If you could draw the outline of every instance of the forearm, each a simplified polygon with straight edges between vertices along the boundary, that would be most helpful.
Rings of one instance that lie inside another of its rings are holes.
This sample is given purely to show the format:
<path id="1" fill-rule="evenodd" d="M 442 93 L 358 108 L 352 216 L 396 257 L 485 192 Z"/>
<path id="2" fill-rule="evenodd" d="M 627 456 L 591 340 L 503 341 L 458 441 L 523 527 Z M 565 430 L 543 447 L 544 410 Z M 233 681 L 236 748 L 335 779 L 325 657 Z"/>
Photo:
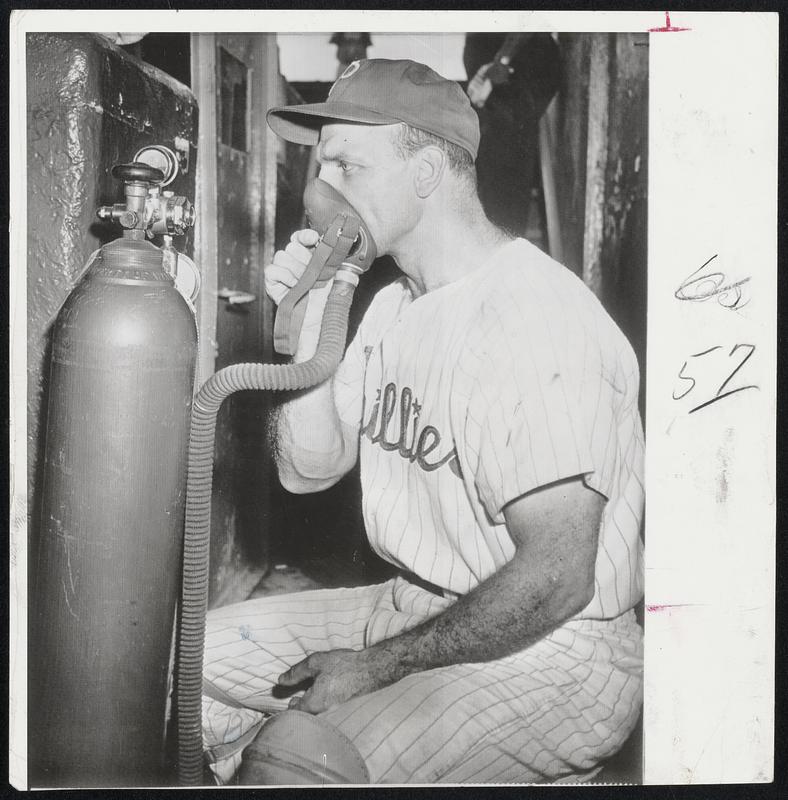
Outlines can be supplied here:
<path id="1" fill-rule="evenodd" d="M 318 385 L 294 394 L 277 409 L 273 421 L 275 459 L 281 483 L 288 490 L 297 493 L 320 491 L 336 483 L 355 463 L 356 455 L 353 439 L 344 428 L 337 412 L 332 389 L 333 377 Z M 324 305 L 330 286 L 319 290 L 312 290 L 294 358 L 295 363 L 305 362 L 313 357 L 317 349 Z"/>
<path id="2" fill-rule="evenodd" d="M 439 615 L 400 635 L 380 642 L 370 648 L 369 657 L 385 675 L 386 683 L 399 680 L 411 673 L 461 663 L 487 662 L 522 650 L 542 638 L 584 608 L 591 599 L 589 587 L 563 574 L 545 575 L 526 563 L 524 557 L 516 554 L 513 560 Z"/>
<path id="3" fill-rule="evenodd" d="M 275 413 L 273 427 L 275 432 L 274 451 L 280 482 L 289 491 L 299 493 L 319 491 L 336 483 L 349 469 L 355 461 L 355 457 L 343 435 L 341 421 L 337 415 L 330 379 L 284 403 Z"/>
<path id="4" fill-rule="evenodd" d="M 302 697 L 291 700 L 291 707 L 317 714 L 359 695 L 372 692 L 414 673 L 461 663 L 479 663 L 499 659 L 529 647 L 582 610 L 594 597 L 597 539 L 605 498 L 585 486 L 581 476 L 574 476 L 527 493 L 503 508 L 506 525 L 516 549 L 511 561 L 441 613 L 410 630 L 362 650 L 333 650 L 312 653 L 278 678 L 281 685 L 295 688 L 307 679 L 314 681 Z"/>

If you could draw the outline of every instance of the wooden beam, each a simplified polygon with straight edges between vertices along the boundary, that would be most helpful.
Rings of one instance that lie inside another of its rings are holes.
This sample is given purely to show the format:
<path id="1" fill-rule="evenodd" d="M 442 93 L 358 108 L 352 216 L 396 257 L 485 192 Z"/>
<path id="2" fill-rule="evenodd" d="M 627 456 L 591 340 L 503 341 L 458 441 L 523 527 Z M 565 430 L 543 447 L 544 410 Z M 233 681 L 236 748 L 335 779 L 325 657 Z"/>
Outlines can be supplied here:
<path id="1" fill-rule="evenodd" d="M 199 112 L 195 209 L 197 213 L 195 237 L 195 260 L 202 277 L 201 291 L 197 299 L 197 313 L 200 344 L 198 367 L 198 380 L 201 384 L 214 373 L 217 351 L 216 328 L 217 313 L 218 265 L 217 207 L 216 190 L 218 181 L 217 164 L 216 51 L 215 33 L 198 33 L 191 35 L 191 76 L 192 90 L 197 100 Z"/>
<path id="2" fill-rule="evenodd" d="M 555 172 L 554 168 L 556 155 L 555 148 L 555 117 L 558 99 L 554 97 L 539 122 L 539 151 L 548 241 L 548 248 L 550 256 L 561 264 L 564 260 L 563 247 Z"/>
<path id="3" fill-rule="evenodd" d="M 262 178 L 262 233 L 260 270 L 257 277 L 258 311 L 259 344 L 263 359 L 270 362 L 273 358 L 273 325 L 276 308 L 265 292 L 263 268 L 272 262 L 275 249 L 275 235 L 277 195 L 277 161 L 278 143 L 276 135 L 268 127 L 265 116 L 268 109 L 280 103 L 278 47 L 275 34 L 262 34 L 262 50 L 260 57 L 262 72 L 257 79 L 261 86 L 261 113 L 258 130 L 261 159 L 260 167 Z"/>
<path id="4" fill-rule="evenodd" d="M 608 141 L 609 73 L 611 44 L 610 33 L 592 34 L 590 58 L 586 163 L 586 182 L 583 251 L 583 281 L 600 297 L 603 289 L 601 257 L 604 234 L 605 178 L 607 165 Z"/>

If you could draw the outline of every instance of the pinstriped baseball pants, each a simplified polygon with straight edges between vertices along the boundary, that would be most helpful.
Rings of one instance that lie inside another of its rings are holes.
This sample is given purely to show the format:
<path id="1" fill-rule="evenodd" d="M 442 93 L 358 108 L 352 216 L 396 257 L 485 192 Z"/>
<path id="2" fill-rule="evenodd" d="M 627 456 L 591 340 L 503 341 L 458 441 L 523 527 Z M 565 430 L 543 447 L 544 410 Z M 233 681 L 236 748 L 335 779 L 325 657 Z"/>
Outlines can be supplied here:
<path id="1" fill-rule="evenodd" d="M 339 728 L 355 745 L 365 761 L 373 783 L 515 783 L 581 779 L 595 773 L 598 762 L 616 752 L 637 723 L 642 693 L 642 632 L 631 611 L 612 621 L 583 620 L 570 622 L 531 647 L 515 655 L 482 664 L 463 664 L 413 674 L 390 686 L 353 699 L 319 716 Z M 452 602 L 397 577 L 383 584 L 349 589 L 330 589 L 256 599 L 214 610 L 208 614 L 204 673 L 203 736 L 206 755 L 220 781 L 228 782 L 240 764 L 241 753 L 270 714 L 286 709 L 288 700 L 271 695 L 277 675 L 312 652 L 338 648 L 360 649 L 405 630 L 440 612 Z"/>

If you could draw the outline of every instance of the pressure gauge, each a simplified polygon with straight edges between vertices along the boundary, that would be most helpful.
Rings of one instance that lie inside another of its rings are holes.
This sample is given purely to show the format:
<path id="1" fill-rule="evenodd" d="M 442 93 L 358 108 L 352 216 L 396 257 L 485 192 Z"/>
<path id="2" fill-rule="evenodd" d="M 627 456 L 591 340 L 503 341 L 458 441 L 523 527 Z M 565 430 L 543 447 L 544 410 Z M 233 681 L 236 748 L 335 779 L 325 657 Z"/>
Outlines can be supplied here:
<path id="1" fill-rule="evenodd" d="M 168 147 L 161 145 L 150 145 L 140 149 L 134 156 L 134 161 L 143 163 L 160 170 L 164 175 L 164 179 L 159 185 L 163 187 L 169 185 L 177 176 L 179 172 L 179 164 L 176 154 Z"/>

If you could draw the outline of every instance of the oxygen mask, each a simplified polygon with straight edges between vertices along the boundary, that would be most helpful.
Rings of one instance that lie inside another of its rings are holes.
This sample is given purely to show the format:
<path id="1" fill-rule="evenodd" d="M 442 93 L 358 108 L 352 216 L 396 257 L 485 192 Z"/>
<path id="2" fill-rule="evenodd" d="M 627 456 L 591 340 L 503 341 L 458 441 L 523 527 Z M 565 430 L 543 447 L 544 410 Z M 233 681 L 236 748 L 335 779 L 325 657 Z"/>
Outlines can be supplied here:
<path id="1" fill-rule="evenodd" d="M 321 236 L 325 236 L 340 217 L 340 235 L 355 237 L 349 251 L 341 259 L 342 264 L 360 273 L 366 272 L 376 257 L 377 250 L 374 240 L 360 216 L 340 192 L 323 180 L 316 178 L 307 184 L 303 197 L 305 212 L 309 226 L 318 232 Z"/>
<path id="2" fill-rule="evenodd" d="M 280 302 L 274 326 L 274 348 L 278 353 L 293 355 L 296 351 L 299 336 L 305 313 L 307 295 L 310 289 L 318 283 L 335 277 L 339 280 L 357 285 L 359 277 L 370 267 L 376 256 L 376 246 L 372 237 L 359 215 L 344 197 L 327 182 L 317 178 L 306 184 L 303 200 L 307 222 L 321 237 L 303 274 L 296 284 Z"/>

